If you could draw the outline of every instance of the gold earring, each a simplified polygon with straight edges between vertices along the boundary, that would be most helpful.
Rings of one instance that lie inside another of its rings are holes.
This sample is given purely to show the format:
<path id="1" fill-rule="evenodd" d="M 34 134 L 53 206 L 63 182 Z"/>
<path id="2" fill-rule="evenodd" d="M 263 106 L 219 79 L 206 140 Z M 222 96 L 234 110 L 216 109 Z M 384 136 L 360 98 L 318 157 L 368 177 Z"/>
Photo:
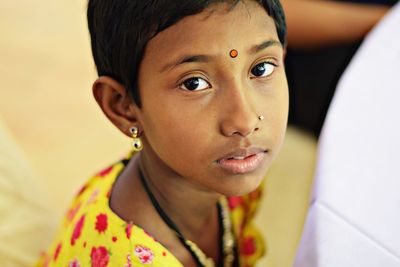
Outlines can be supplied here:
<path id="1" fill-rule="evenodd" d="M 129 129 L 129 130 L 132 135 L 133 143 L 132 141 L 133 150 L 136 152 L 141 151 L 143 147 L 142 141 L 141 140 L 139 136 L 138 138 L 138 128 L 134 126 Z"/>
<path id="2" fill-rule="evenodd" d="M 264 120 L 264 116 L 260 115 L 259 117 L 258 115 L 258 118 L 260 121 Z"/>

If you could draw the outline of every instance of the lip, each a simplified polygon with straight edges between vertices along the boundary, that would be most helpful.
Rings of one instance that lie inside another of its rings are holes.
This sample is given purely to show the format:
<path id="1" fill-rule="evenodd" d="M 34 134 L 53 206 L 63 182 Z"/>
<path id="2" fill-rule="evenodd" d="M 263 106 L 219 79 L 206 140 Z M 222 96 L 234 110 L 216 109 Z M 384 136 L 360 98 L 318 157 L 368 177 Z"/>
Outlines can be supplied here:
<path id="1" fill-rule="evenodd" d="M 217 161 L 217 164 L 222 168 L 234 174 L 243 174 L 251 172 L 255 170 L 260 166 L 264 159 L 267 152 L 267 150 L 260 148 L 249 148 L 247 149 L 240 149 L 233 151 Z"/>

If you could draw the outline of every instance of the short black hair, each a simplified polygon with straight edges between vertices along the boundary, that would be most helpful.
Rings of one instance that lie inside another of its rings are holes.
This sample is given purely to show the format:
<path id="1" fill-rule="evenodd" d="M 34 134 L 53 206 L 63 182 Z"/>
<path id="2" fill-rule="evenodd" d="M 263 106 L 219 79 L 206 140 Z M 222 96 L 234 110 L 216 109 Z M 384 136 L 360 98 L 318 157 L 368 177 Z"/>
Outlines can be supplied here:
<path id="1" fill-rule="evenodd" d="M 141 105 L 137 80 L 139 69 L 147 43 L 152 38 L 158 33 L 176 23 L 184 17 L 200 13 L 210 5 L 222 2 L 227 2 L 234 6 L 242 0 L 120 0 L 89 0 L 87 14 L 88 24 L 91 40 L 92 52 L 99 76 L 110 76 L 125 86 L 139 107 Z M 286 44 L 286 26 L 283 8 L 278 0 L 253 0 L 258 3 L 267 11 L 268 15 L 274 19 L 279 39 L 284 47 Z"/>

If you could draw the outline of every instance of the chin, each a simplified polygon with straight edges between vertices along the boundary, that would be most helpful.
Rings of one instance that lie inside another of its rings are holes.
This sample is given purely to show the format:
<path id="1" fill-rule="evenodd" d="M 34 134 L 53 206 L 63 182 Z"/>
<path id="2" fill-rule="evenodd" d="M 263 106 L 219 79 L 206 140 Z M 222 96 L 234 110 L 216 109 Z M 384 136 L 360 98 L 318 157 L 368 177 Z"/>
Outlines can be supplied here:
<path id="1" fill-rule="evenodd" d="M 235 196 L 242 196 L 250 193 L 256 190 L 261 184 L 265 177 L 265 175 L 240 175 L 240 178 L 238 174 L 234 176 L 238 176 L 239 177 L 228 178 L 230 180 L 221 184 L 223 184 L 223 188 L 220 189 L 222 190 L 218 190 L 219 192 L 220 193 L 228 197 Z"/>

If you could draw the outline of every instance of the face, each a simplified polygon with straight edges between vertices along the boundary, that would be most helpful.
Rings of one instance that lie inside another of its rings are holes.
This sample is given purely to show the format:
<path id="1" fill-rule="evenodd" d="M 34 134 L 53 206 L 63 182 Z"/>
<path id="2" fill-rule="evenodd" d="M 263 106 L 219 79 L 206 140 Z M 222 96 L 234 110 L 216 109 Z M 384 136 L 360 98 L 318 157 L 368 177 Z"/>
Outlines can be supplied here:
<path id="1" fill-rule="evenodd" d="M 186 17 L 174 25 L 161 32 L 149 41 L 140 68 L 138 81 L 141 97 L 142 107 L 138 112 L 138 121 L 143 133 L 142 137 L 145 147 L 142 153 L 148 158 L 147 166 L 155 169 L 162 175 L 173 175 L 203 189 L 227 195 L 242 195 L 255 189 L 260 184 L 273 160 L 280 149 L 286 128 L 288 104 L 288 91 L 283 62 L 283 49 L 279 41 L 273 19 L 266 12 L 263 8 L 253 1 L 240 2 L 232 9 L 229 5 L 220 3 L 210 7 L 201 13 Z"/>

